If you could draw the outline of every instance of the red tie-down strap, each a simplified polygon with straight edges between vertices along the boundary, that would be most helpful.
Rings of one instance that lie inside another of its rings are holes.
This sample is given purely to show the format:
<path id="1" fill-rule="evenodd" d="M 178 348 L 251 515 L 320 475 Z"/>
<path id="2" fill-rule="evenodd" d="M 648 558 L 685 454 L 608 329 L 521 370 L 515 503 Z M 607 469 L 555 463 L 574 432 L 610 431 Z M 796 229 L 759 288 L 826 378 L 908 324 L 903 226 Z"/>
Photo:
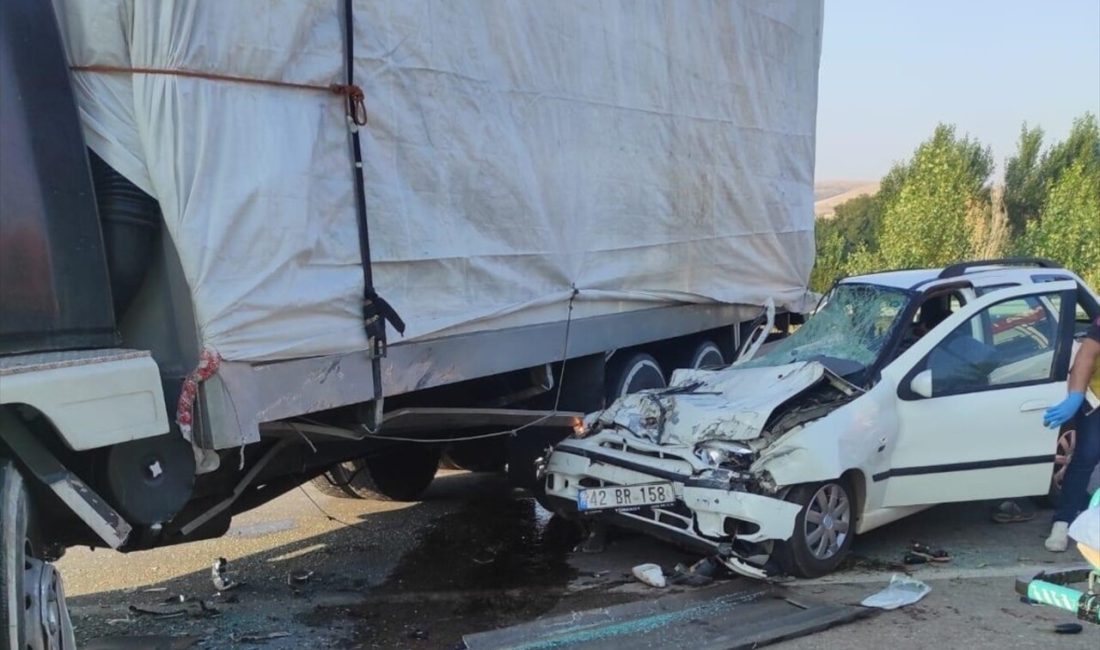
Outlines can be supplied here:
<path id="1" fill-rule="evenodd" d="M 201 353 L 198 365 L 184 380 L 177 406 L 177 413 L 176 418 L 182 434 L 188 440 L 192 440 L 192 432 L 194 412 L 194 402 L 197 396 L 199 384 L 207 380 L 215 374 L 220 366 L 221 358 L 216 352 L 205 348 Z"/>

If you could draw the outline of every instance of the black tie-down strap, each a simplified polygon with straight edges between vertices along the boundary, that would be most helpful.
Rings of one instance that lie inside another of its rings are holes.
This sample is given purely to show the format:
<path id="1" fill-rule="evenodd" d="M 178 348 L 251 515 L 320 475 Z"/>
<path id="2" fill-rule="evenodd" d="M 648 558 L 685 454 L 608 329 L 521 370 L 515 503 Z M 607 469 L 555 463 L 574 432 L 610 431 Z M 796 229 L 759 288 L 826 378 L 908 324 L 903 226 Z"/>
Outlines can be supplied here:
<path id="1" fill-rule="evenodd" d="M 405 329 L 405 324 L 395 309 L 385 299 L 378 295 L 371 286 L 367 285 L 365 289 L 362 313 L 367 336 L 376 341 L 380 342 L 384 346 L 386 339 L 386 332 L 385 323 L 389 323 L 398 333 L 403 333 Z"/>
<path id="2" fill-rule="evenodd" d="M 358 98 L 348 95 L 348 119 L 352 154 L 358 230 L 364 285 L 362 312 L 365 331 L 372 344 L 371 353 L 374 397 L 376 401 L 382 397 L 381 374 L 381 358 L 385 355 L 387 339 L 386 334 L 386 322 L 403 335 L 406 325 L 395 309 L 375 291 L 372 274 L 369 231 L 365 193 L 362 150 L 358 130 L 368 121 L 361 93 Z M 355 88 L 354 77 L 354 21 L 352 0 L 344 0 L 345 25 L 346 87 Z"/>

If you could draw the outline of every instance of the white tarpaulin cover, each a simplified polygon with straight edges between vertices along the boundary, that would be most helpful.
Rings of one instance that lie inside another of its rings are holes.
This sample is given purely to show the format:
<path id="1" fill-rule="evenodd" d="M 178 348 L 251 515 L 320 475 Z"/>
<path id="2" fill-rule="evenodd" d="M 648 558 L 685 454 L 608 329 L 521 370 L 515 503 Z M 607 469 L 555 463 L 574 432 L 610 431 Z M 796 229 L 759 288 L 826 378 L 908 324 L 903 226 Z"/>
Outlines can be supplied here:
<path id="1" fill-rule="evenodd" d="M 405 317 L 408 339 L 560 319 L 574 285 L 579 316 L 679 302 L 719 302 L 801 308 L 813 260 L 813 174 L 817 85 L 822 19 L 821 0 L 500 0 L 356 0 L 355 5 L 355 80 L 365 91 L 370 124 L 361 131 L 376 289 Z M 168 232 L 181 257 L 205 345 L 231 360 L 269 360 L 365 349 L 361 315 L 362 279 L 345 104 L 331 93 L 164 74 L 82 71 L 73 74 L 88 143 L 102 158 L 160 201 Z M 56 0 L 72 64 L 199 72 L 325 86 L 343 80 L 342 2 L 338 0 L 201 1 L 196 0 Z"/>

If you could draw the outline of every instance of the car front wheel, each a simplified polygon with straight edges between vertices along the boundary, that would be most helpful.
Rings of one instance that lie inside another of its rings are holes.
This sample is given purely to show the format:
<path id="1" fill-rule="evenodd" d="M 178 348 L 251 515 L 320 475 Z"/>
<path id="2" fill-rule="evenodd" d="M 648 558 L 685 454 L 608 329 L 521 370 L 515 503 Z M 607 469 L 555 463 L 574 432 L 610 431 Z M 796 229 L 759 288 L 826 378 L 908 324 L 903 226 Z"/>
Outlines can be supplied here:
<path id="1" fill-rule="evenodd" d="M 816 484 L 799 485 L 791 489 L 786 499 L 803 507 L 797 517 L 793 535 L 789 540 L 776 545 L 775 557 L 785 572 L 791 575 L 807 578 L 819 577 L 835 570 L 845 558 L 850 550 L 854 536 L 855 502 L 852 489 L 847 481 L 839 479 Z"/>

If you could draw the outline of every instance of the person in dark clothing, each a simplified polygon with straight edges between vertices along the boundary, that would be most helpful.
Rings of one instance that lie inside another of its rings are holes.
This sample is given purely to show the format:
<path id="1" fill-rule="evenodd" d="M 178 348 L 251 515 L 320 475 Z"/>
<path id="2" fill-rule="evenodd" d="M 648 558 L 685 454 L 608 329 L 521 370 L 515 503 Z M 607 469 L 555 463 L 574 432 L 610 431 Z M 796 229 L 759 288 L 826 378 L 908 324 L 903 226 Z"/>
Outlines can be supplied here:
<path id="1" fill-rule="evenodd" d="M 1049 551 L 1060 552 L 1067 550 L 1069 522 L 1087 506 L 1088 498 L 1087 490 L 1089 478 L 1100 459 L 1100 408 L 1087 412 L 1085 393 L 1094 375 L 1100 371 L 1100 318 L 1096 318 L 1090 327 L 1075 357 L 1068 382 L 1068 395 L 1062 402 L 1049 408 L 1044 415 L 1044 424 L 1051 428 L 1057 428 L 1077 417 L 1077 428 L 1076 445 L 1065 474 L 1060 500 L 1049 537 L 1044 542 Z"/>

